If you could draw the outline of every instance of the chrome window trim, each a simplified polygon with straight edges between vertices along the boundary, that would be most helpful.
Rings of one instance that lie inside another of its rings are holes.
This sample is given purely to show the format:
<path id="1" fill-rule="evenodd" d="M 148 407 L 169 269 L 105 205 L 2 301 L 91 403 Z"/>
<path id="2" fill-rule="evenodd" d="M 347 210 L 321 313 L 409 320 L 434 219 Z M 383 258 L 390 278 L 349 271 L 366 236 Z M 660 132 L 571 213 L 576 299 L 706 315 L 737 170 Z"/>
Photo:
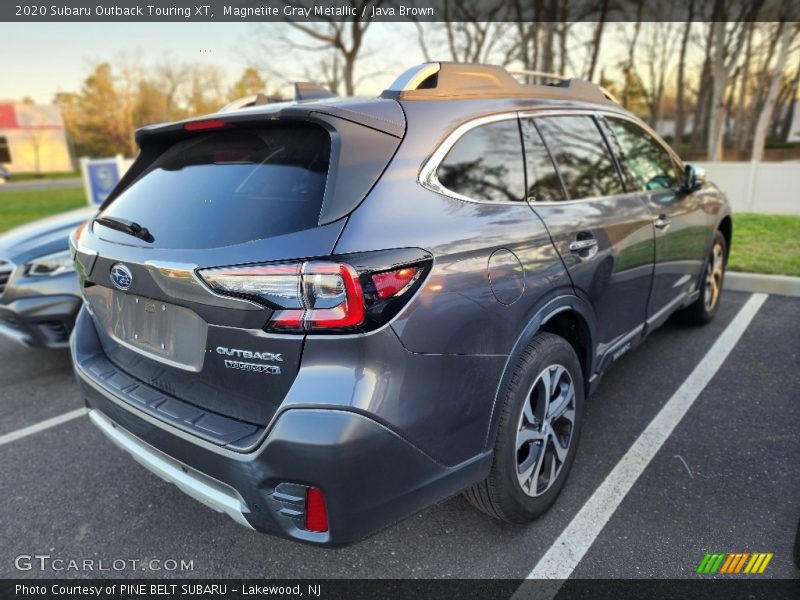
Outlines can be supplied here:
<path id="1" fill-rule="evenodd" d="M 481 116 L 461 124 L 449 133 L 425 162 L 418 176 L 418 181 L 424 188 L 451 198 L 467 202 L 496 205 L 511 205 L 518 206 L 527 205 L 526 201 L 493 201 L 476 199 L 468 197 L 448 189 L 438 180 L 437 171 L 442 162 L 450 151 L 461 138 L 475 128 L 493 123 L 518 119 L 518 111 Z"/>
<path id="2" fill-rule="evenodd" d="M 418 177 L 418 183 L 429 190 L 453 199 L 474 203 L 496 205 L 507 205 L 558 206 L 599 200 L 597 199 L 645 193 L 645 191 L 637 190 L 609 196 L 602 196 L 554 201 L 493 201 L 471 198 L 448 189 L 438 180 L 437 171 L 441 163 L 456 143 L 471 130 L 484 125 L 507 120 L 554 116 L 591 116 L 595 118 L 613 117 L 628 121 L 638 126 L 661 146 L 668 153 L 679 168 L 683 169 L 685 164 L 665 142 L 645 123 L 633 115 L 609 109 L 597 108 L 578 108 L 574 109 L 562 108 L 554 109 L 542 108 L 511 111 L 478 117 L 463 123 L 450 132 L 423 164 Z M 617 161 L 612 154 L 611 159 Z"/>

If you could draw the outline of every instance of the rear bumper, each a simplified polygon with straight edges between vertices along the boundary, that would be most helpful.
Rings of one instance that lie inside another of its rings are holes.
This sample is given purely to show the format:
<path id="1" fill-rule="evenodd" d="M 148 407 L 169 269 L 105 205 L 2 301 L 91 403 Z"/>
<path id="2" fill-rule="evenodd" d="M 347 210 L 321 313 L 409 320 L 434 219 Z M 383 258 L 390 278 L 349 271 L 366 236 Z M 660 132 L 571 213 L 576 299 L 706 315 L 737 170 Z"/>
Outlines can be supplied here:
<path id="1" fill-rule="evenodd" d="M 113 442 L 146 468 L 164 480 L 175 485 L 188 495 L 218 511 L 226 514 L 242 525 L 250 527 L 243 513 L 250 512 L 239 494 L 233 489 L 182 464 L 143 442 L 120 427 L 96 409 L 90 409 L 89 414 L 90 420 Z"/>
<path id="2" fill-rule="evenodd" d="M 108 437 L 145 467 L 207 505 L 258 531 L 319 545 L 334 546 L 355 542 L 458 492 L 487 475 L 492 454 L 484 454 L 455 467 L 443 467 L 392 431 L 364 415 L 344 410 L 296 408 L 282 412 L 257 449 L 249 453 L 236 452 L 199 440 L 117 400 L 112 393 L 87 381 L 87 375 L 78 368 L 78 379 L 93 422 Z M 322 533 L 305 530 L 303 486 L 316 486 L 324 492 L 330 525 L 329 532 Z"/>
<path id="3" fill-rule="evenodd" d="M 72 354 L 78 382 L 95 426 L 147 468 L 200 501 L 261 532 L 310 543 L 331 546 L 353 543 L 456 493 L 487 476 L 491 463 L 491 453 L 480 453 L 455 465 L 445 465 L 365 410 L 347 406 L 294 405 L 285 402 L 267 426 L 239 438 L 241 422 L 208 413 L 190 405 L 147 393 L 147 386 L 104 361 L 104 354 L 84 311 L 72 337 Z M 329 520 L 329 532 L 312 532 L 305 528 L 305 486 L 319 487 L 324 494 Z M 351 393 L 339 382 L 332 388 L 330 381 L 328 395 Z M 201 434 L 198 427 L 210 417 L 216 420 Z"/>
<path id="4" fill-rule="evenodd" d="M 64 295 L 36 296 L 17 299 L 7 304 L 0 305 L 0 334 L 12 339 L 26 346 L 53 349 L 60 349 L 68 347 L 68 339 L 74 325 L 76 316 L 82 301 L 78 296 Z"/>

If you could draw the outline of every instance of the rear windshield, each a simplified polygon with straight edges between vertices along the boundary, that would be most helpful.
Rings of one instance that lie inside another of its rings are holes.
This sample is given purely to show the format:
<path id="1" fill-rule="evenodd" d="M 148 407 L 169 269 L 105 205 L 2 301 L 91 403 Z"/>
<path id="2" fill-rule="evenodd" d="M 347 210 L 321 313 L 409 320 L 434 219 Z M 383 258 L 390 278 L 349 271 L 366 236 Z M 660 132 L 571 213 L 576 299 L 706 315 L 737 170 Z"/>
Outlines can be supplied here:
<path id="1" fill-rule="evenodd" d="M 180 141 L 166 151 L 104 210 L 102 215 L 133 221 L 148 229 L 154 238 L 152 246 L 193 249 L 218 247 L 246 242 L 312 228 L 317 225 L 326 184 L 330 154 L 330 136 L 323 128 L 314 125 L 295 124 L 271 126 L 257 129 L 215 131 Z M 98 225 L 98 233 L 104 238 L 125 243 L 145 243 L 140 240 Z"/>

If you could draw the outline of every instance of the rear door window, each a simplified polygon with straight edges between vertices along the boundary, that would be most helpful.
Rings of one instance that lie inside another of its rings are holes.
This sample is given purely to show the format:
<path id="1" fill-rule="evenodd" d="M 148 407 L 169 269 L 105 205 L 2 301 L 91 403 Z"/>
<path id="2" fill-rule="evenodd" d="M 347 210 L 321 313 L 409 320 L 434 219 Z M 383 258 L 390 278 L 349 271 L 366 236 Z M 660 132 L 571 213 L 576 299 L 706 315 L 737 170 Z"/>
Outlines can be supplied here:
<path id="1" fill-rule="evenodd" d="M 532 119 L 521 119 L 521 125 L 525 157 L 527 180 L 527 200 L 533 202 L 540 201 L 560 201 L 566 198 L 562 184 L 551 158 Z"/>
<path id="2" fill-rule="evenodd" d="M 440 184 L 452 192 L 473 200 L 494 201 L 522 201 L 524 197 L 525 178 L 521 143 L 518 120 L 512 119 L 475 127 L 462 136 L 451 149 L 438 168 L 437 177 Z"/>
<path id="3" fill-rule="evenodd" d="M 318 222 L 324 194 L 330 159 L 330 135 L 321 127 L 308 124 L 291 124 L 252 129 L 216 131 L 179 141 L 167 150 L 103 211 L 102 215 L 134 221 L 152 233 L 155 247 L 195 249 L 219 247 L 267 238 L 315 227 Z M 140 241 L 102 226 L 97 226 L 102 237 L 125 243 L 141 243 Z"/>
<path id="4" fill-rule="evenodd" d="M 620 177 L 605 141 L 593 117 L 586 115 L 558 116 L 536 118 L 535 122 L 557 166 L 570 200 L 594 197 L 616 195 L 624 192 Z"/>

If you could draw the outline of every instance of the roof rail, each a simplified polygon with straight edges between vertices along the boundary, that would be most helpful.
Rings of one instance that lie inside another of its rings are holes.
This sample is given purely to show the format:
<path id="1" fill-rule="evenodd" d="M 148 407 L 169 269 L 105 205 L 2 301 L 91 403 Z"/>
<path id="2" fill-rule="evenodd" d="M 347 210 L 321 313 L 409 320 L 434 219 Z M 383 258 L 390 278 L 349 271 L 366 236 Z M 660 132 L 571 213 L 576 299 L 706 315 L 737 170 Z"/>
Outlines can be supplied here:
<path id="1" fill-rule="evenodd" d="M 618 104 L 620 103 L 615 96 L 605 88 L 590 81 L 579 79 L 575 79 L 558 74 L 532 70 L 525 70 L 521 69 L 508 71 L 511 75 L 518 76 L 529 76 L 538 77 L 546 79 L 554 79 L 558 81 L 567 82 L 573 81 L 577 83 L 593 85 L 597 87 L 601 90 L 608 100 Z"/>
<path id="2" fill-rule="evenodd" d="M 228 112 L 243 108 L 288 101 L 290 100 L 278 95 L 267 95 L 260 93 L 259 93 L 235 99 L 220 109 L 219 112 Z M 307 82 L 294 82 L 294 101 L 312 100 L 316 100 L 335 97 L 335 94 L 323 87 L 313 83 Z"/>
<path id="3" fill-rule="evenodd" d="M 407 70 L 399 77 L 382 93 L 381 97 L 413 100 L 432 99 L 525 97 L 530 98 L 543 97 L 573 99 L 595 102 L 616 102 L 612 95 L 594 83 L 574 78 L 566 79 L 561 76 L 533 71 L 516 73 L 533 75 L 564 80 L 557 84 L 543 85 L 523 85 L 508 71 L 502 67 L 493 65 L 441 62 L 439 63 L 424 63 Z"/>
<path id="4" fill-rule="evenodd" d="M 336 94 L 321 86 L 310 82 L 296 82 L 294 85 L 294 100 L 298 101 L 305 100 L 315 100 L 336 97 Z"/>

